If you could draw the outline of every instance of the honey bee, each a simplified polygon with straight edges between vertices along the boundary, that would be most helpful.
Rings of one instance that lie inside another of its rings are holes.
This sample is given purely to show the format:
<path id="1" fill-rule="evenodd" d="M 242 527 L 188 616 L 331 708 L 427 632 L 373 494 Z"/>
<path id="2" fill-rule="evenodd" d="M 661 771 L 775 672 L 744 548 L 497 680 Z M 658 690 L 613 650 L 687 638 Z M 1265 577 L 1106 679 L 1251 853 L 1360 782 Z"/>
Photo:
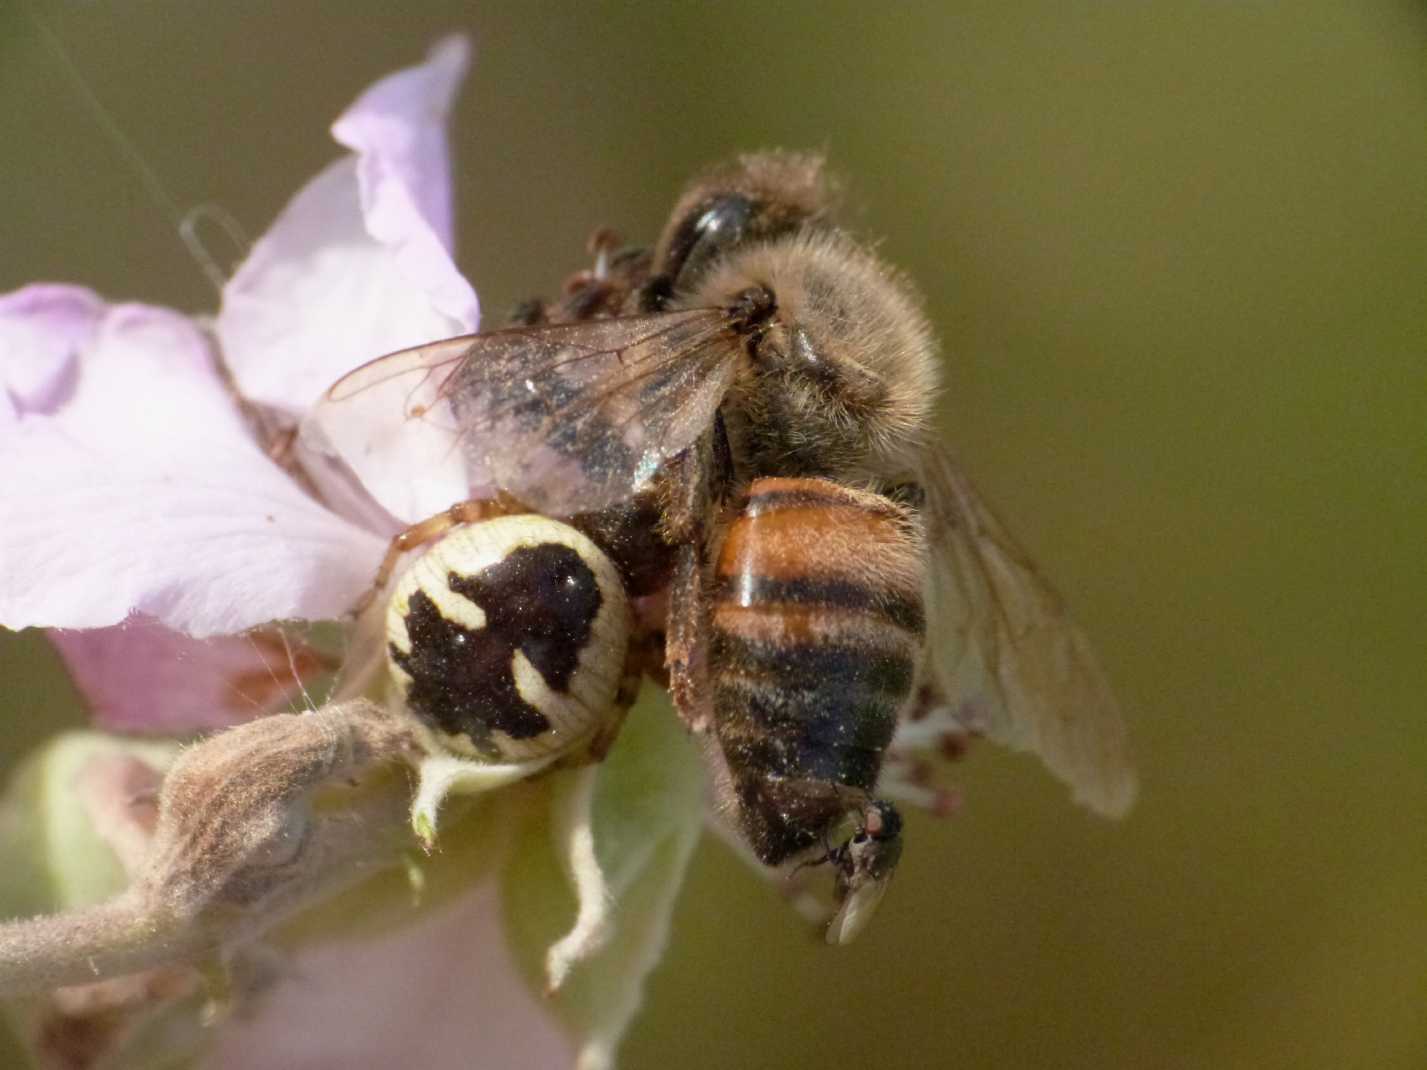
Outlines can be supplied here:
<path id="1" fill-rule="evenodd" d="M 960 731 L 1036 753 L 1091 810 L 1117 817 L 1133 802 L 1135 783 L 1117 705 L 1083 633 L 962 472 L 932 426 L 940 386 L 937 346 L 911 284 L 832 221 L 835 192 L 818 157 L 769 152 L 743 157 L 702 177 L 684 192 L 653 251 L 621 250 L 607 233 L 597 239 L 595 268 L 575 278 L 559 301 L 523 305 L 510 328 L 432 343 L 375 360 L 332 386 L 303 434 L 329 449 L 357 406 L 373 442 L 413 434 L 459 452 L 471 501 L 505 498 L 585 532 L 613 562 L 632 600 L 658 594 L 668 611 L 643 629 L 657 640 L 676 708 L 707 751 L 720 808 L 764 865 L 827 863 L 835 870 L 838 907 L 828 939 L 843 943 L 859 932 L 884 892 L 902 849 L 901 817 L 877 789 L 884 758 L 897 726 L 935 709 L 948 710 Z M 467 502 L 397 538 L 381 579 L 403 549 L 467 518 Z"/>

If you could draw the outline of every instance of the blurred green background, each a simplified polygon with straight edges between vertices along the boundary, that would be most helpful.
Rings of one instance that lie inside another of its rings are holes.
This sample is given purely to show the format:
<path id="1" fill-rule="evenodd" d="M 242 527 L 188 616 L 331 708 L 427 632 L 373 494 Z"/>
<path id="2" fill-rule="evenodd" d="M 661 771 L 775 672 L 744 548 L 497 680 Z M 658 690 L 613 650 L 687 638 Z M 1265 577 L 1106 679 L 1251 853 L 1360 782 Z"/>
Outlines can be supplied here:
<path id="1" fill-rule="evenodd" d="M 492 316 L 584 264 L 583 240 L 597 223 L 652 237 L 682 180 L 704 163 L 756 146 L 825 147 L 850 185 L 854 224 L 924 286 L 949 359 L 946 427 L 974 474 L 1077 608 L 1120 690 L 1142 767 L 1143 801 L 1122 827 L 1083 815 L 1032 761 L 981 747 L 955 772 L 968 803 L 952 821 L 913 820 L 902 870 L 875 927 L 841 953 L 818 946 L 775 896 L 716 843 L 701 849 L 645 1014 L 625 1044 L 625 1066 L 1427 1067 L 1427 647 L 1424 643 L 1427 397 L 1427 18 L 1420 4 L 1356 3 L 577 4 L 383 3 L 6 3 L 0 9 L 0 291 L 42 277 L 198 310 L 212 297 L 142 185 L 101 134 L 25 11 L 36 10 L 179 204 L 220 203 L 256 236 L 298 186 L 337 153 L 325 126 L 373 77 L 418 59 L 435 36 L 460 27 L 475 35 L 478 56 L 455 126 L 461 260 Z M 7 747 L 16 753 L 72 709 L 71 694 L 38 641 L 0 638 Z"/>

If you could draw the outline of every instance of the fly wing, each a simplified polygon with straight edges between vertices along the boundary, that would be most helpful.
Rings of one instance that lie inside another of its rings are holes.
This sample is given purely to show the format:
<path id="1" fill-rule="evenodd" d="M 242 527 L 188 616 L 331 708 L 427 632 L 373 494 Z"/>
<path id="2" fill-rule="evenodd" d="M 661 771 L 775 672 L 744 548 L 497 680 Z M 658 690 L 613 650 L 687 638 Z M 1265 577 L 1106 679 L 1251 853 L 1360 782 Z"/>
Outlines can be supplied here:
<path id="1" fill-rule="evenodd" d="M 488 496 L 495 488 L 482 488 L 458 448 L 453 416 L 441 388 L 468 353 L 476 335 L 437 341 L 377 358 L 353 370 L 328 389 L 301 422 L 297 455 L 306 471 L 327 497 L 349 511 L 352 502 L 363 503 L 367 495 L 395 519 L 394 530 L 427 518 L 466 498 Z M 362 507 L 358 512 L 369 519 L 374 510 Z"/>
<path id="2" fill-rule="evenodd" d="M 1105 816 L 1120 817 L 1132 806 L 1137 787 L 1119 707 L 1084 632 L 1069 616 L 1060 595 L 1047 583 L 951 458 L 941 451 L 930 462 L 927 477 L 927 531 L 930 553 L 929 672 L 961 721 L 999 743 L 1036 753 L 1056 776 L 1068 784 L 1076 801 Z"/>
<path id="3" fill-rule="evenodd" d="M 330 389 L 303 427 L 304 440 L 344 459 L 389 509 L 388 499 L 412 498 L 402 484 L 429 470 L 439 472 L 440 493 L 423 493 L 422 514 L 410 499 L 396 515 L 417 520 L 461 500 L 505 491 L 538 511 L 552 515 L 603 508 L 631 496 L 647 484 L 664 461 L 692 443 L 711 421 L 731 382 L 741 345 L 723 310 L 701 309 L 555 325 L 517 328 L 440 341 L 380 358 L 352 372 Z"/>

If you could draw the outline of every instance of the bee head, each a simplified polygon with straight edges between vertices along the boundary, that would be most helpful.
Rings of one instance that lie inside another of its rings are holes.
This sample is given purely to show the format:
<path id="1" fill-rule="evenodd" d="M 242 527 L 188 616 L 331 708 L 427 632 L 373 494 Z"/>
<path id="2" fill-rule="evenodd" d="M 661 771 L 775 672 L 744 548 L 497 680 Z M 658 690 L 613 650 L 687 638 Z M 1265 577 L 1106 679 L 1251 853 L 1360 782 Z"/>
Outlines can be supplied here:
<path id="1" fill-rule="evenodd" d="M 881 481 L 913 468 L 930 428 L 939 379 L 936 347 L 914 291 L 903 279 L 860 245 L 836 231 L 806 230 L 739 248 L 718 260 L 695 289 L 678 297 L 680 306 L 739 308 L 750 292 L 770 294 L 773 312 L 747 340 L 747 355 L 726 414 L 737 453 L 754 476 L 775 474 L 822 476 L 847 481 Z"/>
<path id="2" fill-rule="evenodd" d="M 655 275 L 643 292 L 641 303 L 647 312 L 665 309 L 676 294 L 694 288 L 712 266 L 737 249 L 820 224 L 829 214 L 836 192 L 825 172 L 822 156 L 781 152 L 746 154 L 699 177 L 682 194 L 654 251 Z"/>

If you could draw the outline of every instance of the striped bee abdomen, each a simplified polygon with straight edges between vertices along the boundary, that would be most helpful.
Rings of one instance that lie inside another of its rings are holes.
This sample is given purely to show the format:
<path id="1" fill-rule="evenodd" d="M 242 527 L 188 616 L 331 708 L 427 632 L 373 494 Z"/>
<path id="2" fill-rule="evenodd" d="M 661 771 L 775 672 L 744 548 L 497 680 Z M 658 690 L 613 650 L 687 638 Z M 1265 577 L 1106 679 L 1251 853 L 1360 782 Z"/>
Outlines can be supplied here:
<path id="1" fill-rule="evenodd" d="M 817 479 L 759 479 L 751 485 L 718 550 L 712 603 L 710 666 L 716 732 L 738 800 L 738 816 L 758 856 L 774 865 L 817 843 L 872 793 L 899 714 L 911 695 L 925 628 L 922 603 L 923 539 L 914 515 L 888 498 Z"/>

